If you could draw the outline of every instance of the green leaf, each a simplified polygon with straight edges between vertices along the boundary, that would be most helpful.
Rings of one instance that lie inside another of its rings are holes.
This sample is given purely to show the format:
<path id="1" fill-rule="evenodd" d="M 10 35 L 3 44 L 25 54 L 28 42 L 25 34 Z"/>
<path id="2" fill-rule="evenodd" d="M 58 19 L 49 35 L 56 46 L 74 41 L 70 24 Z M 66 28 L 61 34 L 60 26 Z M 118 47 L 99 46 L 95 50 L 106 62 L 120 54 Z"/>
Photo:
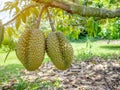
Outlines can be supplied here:
<path id="1" fill-rule="evenodd" d="M 30 16 L 30 10 L 29 12 L 30 9 L 26 10 L 25 13 L 26 17 Z"/>
<path id="2" fill-rule="evenodd" d="M 21 15 L 22 22 L 23 21 L 25 24 L 26 22 L 26 16 L 23 12 Z"/>
<path id="3" fill-rule="evenodd" d="M 8 27 L 7 26 L 6 31 L 8 34 L 10 38 L 15 34 L 14 28 L 12 27 Z"/>
<path id="4" fill-rule="evenodd" d="M 4 37 L 4 27 L 2 26 L 2 22 L 0 20 L 0 46 L 2 42 Z"/>
<path id="5" fill-rule="evenodd" d="M 14 8 L 16 9 L 16 14 L 20 11 L 19 7 Z"/>
<path id="6" fill-rule="evenodd" d="M 38 17 L 39 12 L 37 8 L 32 8 L 30 9 L 33 14 Z"/>
<path id="7" fill-rule="evenodd" d="M 21 20 L 19 16 L 16 20 L 16 24 L 15 25 L 17 30 L 18 30 L 21 23 Z"/>

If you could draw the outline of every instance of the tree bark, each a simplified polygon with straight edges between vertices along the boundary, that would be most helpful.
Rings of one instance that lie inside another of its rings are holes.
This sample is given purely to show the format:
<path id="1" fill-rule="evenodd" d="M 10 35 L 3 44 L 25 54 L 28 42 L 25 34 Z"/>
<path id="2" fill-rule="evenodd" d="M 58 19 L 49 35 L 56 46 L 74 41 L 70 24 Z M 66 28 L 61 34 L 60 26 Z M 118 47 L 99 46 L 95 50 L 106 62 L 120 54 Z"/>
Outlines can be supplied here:
<path id="1" fill-rule="evenodd" d="M 84 17 L 94 17 L 107 18 L 111 18 L 120 17 L 120 8 L 115 10 L 109 10 L 101 8 L 97 8 L 91 7 L 81 6 L 76 3 L 74 3 L 68 0 L 32 0 L 37 2 L 40 3 L 48 4 L 49 8 L 50 7 L 60 8 L 68 12 L 69 13 L 73 14 L 77 14 Z"/>

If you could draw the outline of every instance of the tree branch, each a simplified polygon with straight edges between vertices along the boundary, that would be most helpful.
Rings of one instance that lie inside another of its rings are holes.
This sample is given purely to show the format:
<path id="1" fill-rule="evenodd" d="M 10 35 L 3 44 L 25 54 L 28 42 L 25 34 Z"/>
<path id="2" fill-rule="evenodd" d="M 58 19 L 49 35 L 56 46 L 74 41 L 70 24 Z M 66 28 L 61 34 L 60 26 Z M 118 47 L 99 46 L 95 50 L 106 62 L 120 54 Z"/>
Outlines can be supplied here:
<path id="1" fill-rule="evenodd" d="M 109 10 L 101 8 L 95 8 L 91 7 L 81 6 L 68 0 L 32 0 L 40 3 L 49 4 L 50 7 L 60 8 L 68 12 L 68 13 L 82 15 L 80 16 L 87 17 L 85 16 L 90 17 L 92 16 L 93 17 L 107 18 L 111 18 L 120 17 L 120 8 L 115 10 Z"/>

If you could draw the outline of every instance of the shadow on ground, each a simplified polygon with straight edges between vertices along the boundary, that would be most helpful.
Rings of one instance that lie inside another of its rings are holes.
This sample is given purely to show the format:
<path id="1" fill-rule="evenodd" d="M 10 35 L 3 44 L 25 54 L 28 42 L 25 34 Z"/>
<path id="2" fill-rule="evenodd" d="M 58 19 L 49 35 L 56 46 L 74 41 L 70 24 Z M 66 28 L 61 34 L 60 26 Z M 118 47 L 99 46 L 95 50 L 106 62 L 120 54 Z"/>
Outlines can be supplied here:
<path id="1" fill-rule="evenodd" d="M 100 46 L 100 48 L 108 49 L 115 50 L 120 50 L 120 46 L 116 45 L 102 45 L 104 46 Z"/>

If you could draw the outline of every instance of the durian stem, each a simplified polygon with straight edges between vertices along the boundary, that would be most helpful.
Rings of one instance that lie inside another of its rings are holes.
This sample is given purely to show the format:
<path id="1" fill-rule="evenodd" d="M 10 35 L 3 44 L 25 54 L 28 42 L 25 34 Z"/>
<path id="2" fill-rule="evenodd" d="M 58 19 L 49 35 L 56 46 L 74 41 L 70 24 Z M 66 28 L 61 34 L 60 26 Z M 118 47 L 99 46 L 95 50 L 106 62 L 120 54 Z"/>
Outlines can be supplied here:
<path id="1" fill-rule="evenodd" d="M 42 16 L 42 14 L 44 10 L 46 7 L 46 5 L 42 5 L 44 6 L 41 6 L 39 15 L 36 22 L 36 28 L 39 29 L 40 24 Z"/>
<path id="2" fill-rule="evenodd" d="M 54 24 L 51 18 L 51 16 L 47 7 L 47 12 L 50 24 L 53 32 L 55 32 Z"/>

